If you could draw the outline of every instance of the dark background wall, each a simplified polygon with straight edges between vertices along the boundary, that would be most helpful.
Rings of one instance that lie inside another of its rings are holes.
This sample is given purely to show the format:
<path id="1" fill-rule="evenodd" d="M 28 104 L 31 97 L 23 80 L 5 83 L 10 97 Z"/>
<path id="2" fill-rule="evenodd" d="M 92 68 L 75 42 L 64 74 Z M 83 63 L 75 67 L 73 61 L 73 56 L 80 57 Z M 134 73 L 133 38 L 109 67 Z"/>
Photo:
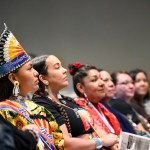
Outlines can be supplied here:
<path id="1" fill-rule="evenodd" d="M 65 66 L 69 63 L 76 61 L 79 61 L 83 63 L 90 63 L 106 69 L 110 72 L 118 70 L 130 70 L 138 67 L 144 69 L 150 77 L 149 59 L 150 53 L 150 0 L 23 0 L 0 0 L 0 32 L 2 32 L 4 28 L 3 23 L 5 22 L 9 28 L 15 35 L 26 51 L 39 55 L 42 54 L 54 54 L 60 58 Z M 71 83 L 68 89 L 71 89 Z"/>

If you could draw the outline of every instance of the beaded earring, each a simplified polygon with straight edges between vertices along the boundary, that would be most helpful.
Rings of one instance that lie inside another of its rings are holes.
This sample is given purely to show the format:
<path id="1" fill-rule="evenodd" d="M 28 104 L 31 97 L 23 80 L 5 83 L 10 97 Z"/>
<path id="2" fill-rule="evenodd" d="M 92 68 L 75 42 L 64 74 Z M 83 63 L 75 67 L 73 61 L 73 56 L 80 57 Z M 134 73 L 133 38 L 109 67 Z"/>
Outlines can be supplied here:
<path id="1" fill-rule="evenodd" d="M 18 96 L 20 91 L 19 87 L 19 83 L 20 82 L 16 81 L 12 84 L 14 84 L 13 90 L 13 94 L 14 96 Z"/>
<path id="2" fill-rule="evenodd" d="M 47 80 L 44 84 L 45 84 L 45 95 L 48 95 L 48 86 L 49 84 Z"/>

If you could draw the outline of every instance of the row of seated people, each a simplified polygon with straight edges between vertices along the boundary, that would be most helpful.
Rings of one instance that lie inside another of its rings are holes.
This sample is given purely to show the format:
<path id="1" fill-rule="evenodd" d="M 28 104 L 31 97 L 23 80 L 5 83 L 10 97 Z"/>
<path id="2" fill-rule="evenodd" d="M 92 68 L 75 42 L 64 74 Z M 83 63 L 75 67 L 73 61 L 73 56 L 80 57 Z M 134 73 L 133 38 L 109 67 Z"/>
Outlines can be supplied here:
<path id="1" fill-rule="evenodd" d="M 59 94 L 62 89 L 68 86 L 67 70 L 62 65 L 61 61 L 55 55 L 44 55 L 36 57 L 31 62 L 30 58 L 18 42 L 12 33 L 6 28 L 0 38 L 1 48 L 1 54 L 0 85 L 0 113 L 5 120 L 10 122 L 13 125 L 17 127 L 19 131 L 25 128 L 30 131 L 29 133 L 38 143 L 34 146 L 40 150 L 47 149 L 57 150 L 66 149 L 70 150 L 83 149 L 91 150 L 98 149 L 107 149 L 118 150 L 118 145 L 119 137 L 121 130 L 132 133 L 137 134 L 137 130 L 150 134 L 143 128 L 134 128 L 130 123 L 123 115 L 119 114 L 120 120 L 103 104 L 99 102 L 105 99 L 106 95 L 106 87 L 105 80 L 103 80 L 101 72 L 95 66 L 89 65 L 83 65 L 79 63 L 74 63 L 69 65 L 69 71 L 73 79 L 73 87 L 77 96 L 75 99 Z M 32 93 L 34 93 L 32 100 L 28 100 L 28 93 Z M 20 140 L 24 141 L 23 137 L 20 137 Z M 27 126 L 32 124 L 32 128 Z M 38 132 L 39 138 L 37 135 Z M 17 144 L 15 144 L 16 148 Z"/>
<path id="2" fill-rule="evenodd" d="M 150 131 L 150 127 L 149 123 L 150 119 L 149 112 L 147 111 L 149 98 L 149 86 L 148 77 L 146 73 L 142 70 L 138 69 L 128 72 L 124 71 L 119 71 L 112 73 L 111 77 L 116 89 L 116 91 L 115 95 L 110 101 L 110 105 L 126 116 L 127 118 L 135 128 L 141 131 L 145 131 L 148 132 Z M 140 133 L 143 134 L 142 132 Z"/>

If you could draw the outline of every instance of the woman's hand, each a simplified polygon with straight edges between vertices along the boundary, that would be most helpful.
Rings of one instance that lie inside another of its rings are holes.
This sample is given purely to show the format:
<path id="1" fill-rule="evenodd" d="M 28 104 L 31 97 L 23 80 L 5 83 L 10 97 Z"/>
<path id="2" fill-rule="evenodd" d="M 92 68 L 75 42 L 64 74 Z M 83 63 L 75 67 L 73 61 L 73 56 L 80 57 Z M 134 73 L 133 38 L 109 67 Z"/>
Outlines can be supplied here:
<path id="1" fill-rule="evenodd" d="M 117 135 L 111 133 L 109 134 L 108 134 L 102 137 L 102 145 L 106 147 L 113 146 L 116 148 L 116 146 L 115 145 L 119 143 L 119 139 Z M 116 150 L 118 149 L 114 149 L 112 150 Z"/>
<path id="2" fill-rule="evenodd" d="M 24 131 L 31 129 L 33 129 L 37 131 L 39 135 L 40 133 L 41 135 L 41 132 L 37 125 L 33 124 L 30 124 L 25 126 L 21 129 Z"/>
<path id="3" fill-rule="evenodd" d="M 141 123 L 140 123 L 138 124 L 137 125 L 135 129 L 137 130 L 137 131 L 145 133 L 147 136 L 150 136 L 150 132 L 145 129 Z"/>
<path id="4" fill-rule="evenodd" d="M 115 144 L 109 148 L 112 150 L 118 150 L 119 146 L 119 143 Z"/>
<path id="5" fill-rule="evenodd" d="M 37 143 L 38 143 L 40 136 L 41 132 L 39 128 L 37 128 L 39 127 L 33 124 L 29 124 L 31 125 L 27 125 L 22 128 L 23 131 L 27 131 L 31 134 L 32 134 Z"/>

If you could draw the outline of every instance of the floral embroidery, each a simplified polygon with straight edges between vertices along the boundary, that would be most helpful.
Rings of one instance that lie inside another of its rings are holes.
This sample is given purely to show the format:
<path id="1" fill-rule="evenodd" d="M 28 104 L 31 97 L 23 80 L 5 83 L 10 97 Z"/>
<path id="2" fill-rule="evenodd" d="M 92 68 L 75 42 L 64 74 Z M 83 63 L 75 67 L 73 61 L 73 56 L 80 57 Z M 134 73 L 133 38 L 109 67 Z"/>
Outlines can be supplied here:
<path id="1" fill-rule="evenodd" d="M 22 129 L 25 125 L 29 124 L 27 120 L 23 117 L 20 115 L 19 115 L 15 117 L 12 123 L 13 124 L 19 129 Z"/>
<path id="2" fill-rule="evenodd" d="M 86 110 L 82 109 L 81 109 L 79 110 L 78 111 L 79 116 L 80 114 L 80 118 L 81 118 L 84 125 L 84 127 L 86 131 L 89 130 L 90 126 L 91 128 L 90 124 L 94 125 L 93 124 L 93 120 L 90 115 Z"/>
<path id="3" fill-rule="evenodd" d="M 52 147 L 50 148 L 53 150 L 55 149 L 62 150 L 64 149 L 64 142 L 63 135 L 59 128 L 58 127 L 57 122 L 56 124 L 55 119 L 51 113 L 47 111 L 44 107 L 37 105 L 31 101 L 27 100 L 25 102 L 28 107 L 27 107 L 30 112 L 30 114 L 26 111 L 24 109 L 24 113 L 30 118 L 30 115 L 32 116 L 31 122 L 32 121 L 37 125 L 40 127 L 42 133 L 44 138 L 47 139 L 47 144 Z M 18 111 L 22 109 L 21 105 L 18 105 L 20 104 L 13 101 L 12 101 L 7 100 L 0 103 L 0 114 L 7 120 L 16 126 L 20 129 L 24 126 L 28 124 L 31 124 L 30 120 L 23 115 L 19 114 Z M 43 147 L 40 147 L 42 146 L 38 144 L 38 150 L 43 150 Z M 51 139 L 53 139 L 55 146 L 53 147 Z M 56 139 L 55 140 L 56 135 L 55 137 L 56 133 L 58 135 Z M 19 108 L 21 109 L 18 109 Z M 35 115 L 32 115 L 33 114 Z M 50 138 L 47 138 L 48 137 Z"/>

